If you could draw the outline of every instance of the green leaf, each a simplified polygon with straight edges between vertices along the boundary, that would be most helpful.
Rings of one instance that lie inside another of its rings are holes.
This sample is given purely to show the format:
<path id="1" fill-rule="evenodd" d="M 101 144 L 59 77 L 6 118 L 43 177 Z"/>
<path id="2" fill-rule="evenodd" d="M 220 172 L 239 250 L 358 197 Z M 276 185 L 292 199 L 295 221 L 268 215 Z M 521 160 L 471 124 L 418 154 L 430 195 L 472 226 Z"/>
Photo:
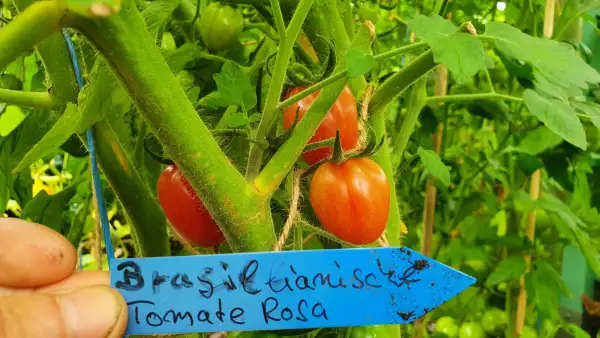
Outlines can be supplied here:
<path id="1" fill-rule="evenodd" d="M 229 61 L 223 65 L 221 72 L 213 76 L 217 86 L 221 101 L 221 104 L 232 105 L 237 105 L 241 106 L 243 111 L 246 112 L 256 106 L 257 102 L 255 87 L 251 85 L 250 80 L 246 73 L 235 62 Z"/>
<path id="2" fill-rule="evenodd" d="M 553 148 L 561 143 L 563 140 L 560 136 L 554 133 L 544 126 L 540 126 L 532 131 L 527 132 L 526 136 L 521 141 L 518 147 L 519 150 L 534 156 L 547 150 Z"/>
<path id="3" fill-rule="evenodd" d="M 523 257 L 510 257 L 503 260 L 489 276 L 486 282 L 486 286 L 490 287 L 505 282 L 517 280 L 520 276 L 524 274 L 526 270 L 526 265 Z"/>
<path id="4" fill-rule="evenodd" d="M 518 190 L 513 196 L 513 201 L 515 209 L 520 212 L 528 212 L 533 211 L 536 207 L 536 201 L 532 199 L 531 198 L 527 193 L 522 190 Z"/>
<path id="5" fill-rule="evenodd" d="M 8 135 L 20 125 L 27 116 L 23 113 L 19 107 L 9 105 L 6 107 L 6 111 L 0 116 L 0 137 L 4 137 Z"/>
<path id="6" fill-rule="evenodd" d="M 250 123 L 250 121 L 246 114 L 242 113 L 235 113 L 224 117 L 222 121 L 226 127 L 227 128 L 240 128 L 246 126 Z"/>
<path id="7" fill-rule="evenodd" d="M 79 94 L 78 98 L 79 108 L 81 112 L 81 119 L 75 131 L 77 133 L 82 133 L 99 121 L 105 118 L 109 119 L 120 118 L 130 109 L 132 103 L 129 97 L 125 91 L 114 78 L 108 67 L 104 62 L 99 60 L 94 66 L 89 78 L 89 84 L 85 86 Z"/>
<path id="8" fill-rule="evenodd" d="M 374 64 L 374 59 L 370 49 L 365 46 L 360 46 L 349 50 L 346 55 L 346 60 L 348 67 L 348 75 L 351 80 L 365 74 L 371 70 Z"/>
<path id="9" fill-rule="evenodd" d="M 536 305 L 537 310 L 545 317 L 556 320 L 559 316 L 558 310 L 559 306 L 559 296 L 562 295 L 570 296 L 570 293 L 561 277 L 560 273 L 556 271 L 552 265 L 545 261 L 539 259 L 533 262 L 533 269 L 525 277 L 525 284 L 529 299 L 532 304 Z"/>
<path id="10" fill-rule="evenodd" d="M 544 166 L 542 161 L 536 157 L 532 155 L 525 153 L 517 153 L 517 162 L 520 168 L 522 169 L 526 176 L 528 176 L 532 174 L 539 169 L 543 168 Z"/>
<path id="11" fill-rule="evenodd" d="M 583 102 L 571 101 L 570 103 L 572 107 L 584 114 L 589 116 L 592 123 L 598 128 L 600 128 L 600 107 L 597 103 L 589 102 Z"/>
<path id="12" fill-rule="evenodd" d="M 14 172 L 18 172 L 28 167 L 33 163 L 42 157 L 47 155 L 61 146 L 77 128 L 81 119 L 81 115 L 77 107 L 77 105 L 69 103 L 64 113 L 50 130 L 23 158 L 13 171 Z"/>
<path id="13" fill-rule="evenodd" d="M 537 71 L 536 78 L 543 77 L 549 82 L 564 89 L 568 89 L 574 86 L 583 89 L 587 89 L 589 84 L 600 82 L 600 74 L 578 56 L 570 45 L 553 40 L 533 37 L 522 32 L 516 28 L 504 23 L 496 22 L 487 22 L 484 37 L 493 39 L 497 48 L 504 54 L 530 64 Z"/>
<path id="14" fill-rule="evenodd" d="M 29 202 L 27 206 L 23 210 L 21 218 L 37 223 L 42 224 L 64 235 L 68 233 L 69 229 L 64 227 L 64 224 L 62 216 L 63 211 L 67 209 L 69 201 L 76 195 L 78 184 L 73 184 L 55 195 L 50 196 L 43 190 L 38 193 L 33 200 Z"/>
<path id="15" fill-rule="evenodd" d="M 149 32 L 154 39 L 157 39 L 157 35 L 161 27 L 170 16 L 175 9 L 179 5 L 180 1 L 174 0 L 160 0 L 151 2 L 142 12 L 147 27 Z"/>
<path id="16" fill-rule="evenodd" d="M 408 22 L 418 37 L 424 40 L 431 48 L 433 52 L 435 62 L 445 65 L 454 75 L 458 83 L 465 83 L 480 70 L 486 69 L 483 44 L 480 40 L 469 34 L 463 33 L 450 21 L 445 20 L 437 14 L 432 14 L 428 16 L 419 15 Z"/>
<path id="17" fill-rule="evenodd" d="M 432 175 L 437 178 L 447 187 L 450 183 L 450 167 L 446 166 L 435 152 L 431 150 L 426 150 L 421 147 L 419 147 L 417 152 L 421 159 L 425 167 L 426 171 Z"/>
<path id="18" fill-rule="evenodd" d="M 556 134 L 560 136 L 568 142 L 584 150 L 587 148 L 587 142 L 583 126 L 572 108 L 561 100 L 544 98 L 534 91 L 527 88 L 523 95 L 524 100 L 531 114 L 535 116 L 544 123 L 546 127 Z"/>
<path id="19" fill-rule="evenodd" d="M 573 338 L 589 338 L 591 337 L 589 333 L 577 325 L 575 324 L 570 323 L 566 323 L 564 326 L 565 329 L 572 334 Z"/>

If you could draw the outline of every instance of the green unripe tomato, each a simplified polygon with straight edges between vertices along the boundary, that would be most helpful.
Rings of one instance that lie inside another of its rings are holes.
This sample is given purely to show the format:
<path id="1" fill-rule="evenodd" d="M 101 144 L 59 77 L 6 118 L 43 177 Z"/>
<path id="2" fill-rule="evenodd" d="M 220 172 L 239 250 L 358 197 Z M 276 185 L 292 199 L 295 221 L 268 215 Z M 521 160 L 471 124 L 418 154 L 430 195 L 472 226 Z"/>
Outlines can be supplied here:
<path id="1" fill-rule="evenodd" d="M 15 90 L 22 90 L 23 85 L 20 79 L 15 76 L 16 75 L 10 74 L 1 74 L 0 77 L 0 88 L 4 89 Z"/>
<path id="2" fill-rule="evenodd" d="M 161 43 L 161 48 L 167 50 L 175 50 L 176 48 L 176 44 L 175 40 L 173 36 L 170 32 L 165 32 L 163 35 Z"/>
<path id="3" fill-rule="evenodd" d="M 194 85 L 195 81 L 195 77 L 194 76 L 191 72 L 184 70 L 183 70 L 176 75 L 176 77 L 181 86 L 186 89 Z"/>
<path id="4" fill-rule="evenodd" d="M 454 318 L 447 316 L 445 316 L 438 319 L 435 324 L 435 328 L 436 332 L 443 334 L 449 337 L 457 337 L 458 335 L 459 328 L 457 324 L 456 323 Z"/>
<path id="5" fill-rule="evenodd" d="M 240 11 L 230 6 L 214 2 L 212 3 L 201 12 L 200 21 L 200 31 L 202 40 L 209 50 L 216 52 L 224 50 L 232 46 L 238 39 L 239 35 L 243 29 L 244 25 L 244 20 Z"/>
<path id="6" fill-rule="evenodd" d="M 378 4 L 370 1 L 361 4 L 358 10 L 358 15 L 361 22 L 368 20 L 375 24 L 379 21 L 379 13 L 380 9 Z"/>
<path id="7" fill-rule="evenodd" d="M 503 310 L 496 308 L 490 308 L 485 311 L 481 319 L 481 323 L 484 330 L 491 335 L 496 335 L 500 333 L 504 330 L 505 325 L 507 325 L 508 321 L 507 315 Z"/>
<path id="8" fill-rule="evenodd" d="M 459 338 L 485 338 L 486 336 L 485 332 L 481 324 L 480 324 L 476 322 L 466 322 L 461 325 L 459 332 Z"/>

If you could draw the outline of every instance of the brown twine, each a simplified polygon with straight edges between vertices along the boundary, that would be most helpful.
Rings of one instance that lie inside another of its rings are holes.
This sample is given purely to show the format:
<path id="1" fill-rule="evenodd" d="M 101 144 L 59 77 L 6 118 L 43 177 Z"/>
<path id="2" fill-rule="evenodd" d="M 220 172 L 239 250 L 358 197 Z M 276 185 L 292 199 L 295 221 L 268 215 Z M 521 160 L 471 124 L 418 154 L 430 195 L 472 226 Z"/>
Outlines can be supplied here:
<path id="1" fill-rule="evenodd" d="M 378 240 L 379 245 L 382 247 L 389 247 L 389 243 L 385 234 L 385 233 L 381 235 L 381 236 Z"/>
<path id="2" fill-rule="evenodd" d="M 273 251 L 281 251 L 287 240 L 295 222 L 296 216 L 298 212 L 298 207 L 300 196 L 300 180 L 302 172 L 301 170 L 297 170 L 294 175 L 292 194 L 292 199 L 289 214 L 280 236 L 278 240 L 273 249 Z"/>
<path id="3" fill-rule="evenodd" d="M 370 101 L 372 97 L 374 89 L 373 85 L 369 84 L 366 89 L 363 96 L 363 102 L 361 108 L 359 124 L 359 136 L 358 147 L 363 148 L 366 146 L 368 133 L 366 132 L 368 120 L 368 112 Z"/>

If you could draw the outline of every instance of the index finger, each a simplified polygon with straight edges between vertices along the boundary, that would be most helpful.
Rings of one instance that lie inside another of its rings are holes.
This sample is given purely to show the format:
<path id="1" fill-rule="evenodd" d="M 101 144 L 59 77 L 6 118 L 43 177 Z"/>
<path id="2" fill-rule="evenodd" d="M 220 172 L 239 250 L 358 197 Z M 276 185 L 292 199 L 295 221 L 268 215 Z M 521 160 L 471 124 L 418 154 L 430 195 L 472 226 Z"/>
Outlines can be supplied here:
<path id="1" fill-rule="evenodd" d="M 38 287 L 55 283 L 64 279 L 74 272 L 76 265 L 76 251 L 69 241 L 58 233 L 42 225 L 14 218 L 0 218 L 0 286 L 24 288 Z"/>

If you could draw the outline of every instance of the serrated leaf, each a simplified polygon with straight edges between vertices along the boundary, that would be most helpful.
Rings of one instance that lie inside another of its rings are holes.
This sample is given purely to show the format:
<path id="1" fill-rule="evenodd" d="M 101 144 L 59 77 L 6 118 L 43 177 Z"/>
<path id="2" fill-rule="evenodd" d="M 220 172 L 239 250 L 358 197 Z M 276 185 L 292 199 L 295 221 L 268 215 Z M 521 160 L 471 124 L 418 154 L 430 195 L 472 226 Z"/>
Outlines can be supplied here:
<path id="1" fill-rule="evenodd" d="M 409 21 L 409 25 L 411 26 L 417 37 L 423 39 L 431 48 L 434 55 L 435 62 L 445 65 L 454 75 L 458 83 L 465 83 L 480 70 L 486 69 L 485 56 L 482 42 L 470 34 L 463 33 L 451 22 L 435 14 L 427 16 L 419 15 Z"/>
<path id="2" fill-rule="evenodd" d="M 18 172 L 28 167 L 40 158 L 47 155 L 58 148 L 74 133 L 78 126 L 81 118 L 81 114 L 77 108 L 77 105 L 70 103 L 67 106 L 65 111 L 50 130 L 44 136 L 40 141 L 27 152 L 21 161 L 13 171 L 14 172 Z"/>
<path id="3" fill-rule="evenodd" d="M 246 73 L 235 62 L 227 61 L 223 66 L 221 72 L 213 76 L 217 86 L 221 101 L 220 102 L 221 104 L 225 103 L 227 105 L 237 105 L 241 106 L 243 111 L 246 112 L 256 106 L 257 102 L 255 87 L 252 86 Z"/>
<path id="4" fill-rule="evenodd" d="M 346 60 L 348 67 L 348 75 L 351 80 L 365 74 L 371 70 L 374 64 L 374 59 L 370 49 L 365 46 L 360 46 L 349 50 L 346 55 Z"/>
<path id="5" fill-rule="evenodd" d="M 43 190 L 38 193 L 33 200 L 29 202 L 27 206 L 23 210 L 21 218 L 37 223 L 42 224 L 64 235 L 66 235 L 69 229 L 63 227 L 62 213 L 68 203 L 75 195 L 77 191 L 77 184 L 73 184 L 55 195 L 50 196 Z"/>
<path id="6" fill-rule="evenodd" d="M 546 317 L 550 319 L 558 318 L 559 298 L 560 295 L 571 295 L 565 284 L 560 274 L 554 269 L 552 265 L 542 260 L 535 260 L 531 272 L 527 273 L 525 277 L 525 283 L 529 298 L 531 303 L 535 304 L 538 311 Z"/>
<path id="7" fill-rule="evenodd" d="M 583 102 L 571 101 L 570 103 L 572 107 L 584 114 L 589 116 L 591 121 L 596 127 L 600 128 L 600 107 L 597 103 L 589 102 Z"/>
<path id="8" fill-rule="evenodd" d="M 588 83 L 600 83 L 600 74 L 593 68 L 584 62 L 575 52 L 570 45 L 553 40 L 533 37 L 522 32 L 516 28 L 504 23 L 496 22 L 487 22 L 484 36 L 494 39 L 497 48 L 504 54 L 528 63 L 537 71 L 536 77 L 542 76 L 548 81 L 561 88 L 568 89 L 574 86 L 583 89 L 588 89 Z"/>
<path id="9" fill-rule="evenodd" d="M 5 111 L 0 117 L 0 137 L 4 137 L 8 135 L 20 125 L 27 116 L 22 112 L 20 108 L 15 106 L 7 106 Z"/>
<path id="10" fill-rule="evenodd" d="M 81 112 L 81 120 L 75 131 L 81 133 L 90 128 L 97 122 L 105 118 L 111 120 L 122 117 L 130 108 L 132 104 L 131 100 L 127 93 L 118 83 L 108 68 L 104 61 L 98 60 L 94 65 L 94 67 L 89 77 L 89 82 L 81 91 L 78 97 L 79 108 Z"/>
<path id="11" fill-rule="evenodd" d="M 522 94 L 526 104 L 531 114 L 535 116 L 544 123 L 546 127 L 556 134 L 560 136 L 568 142 L 584 150 L 587 148 L 587 142 L 583 126 L 572 108 L 561 100 L 553 99 L 547 99 L 541 96 L 533 90 L 528 89 Z"/>
<path id="12" fill-rule="evenodd" d="M 486 282 L 486 286 L 490 287 L 505 282 L 517 280 L 520 276 L 524 274 L 526 270 L 526 265 L 523 257 L 510 257 L 503 260 L 489 276 Z"/>
<path id="13" fill-rule="evenodd" d="M 422 161 L 427 172 L 428 172 L 433 176 L 437 178 L 447 187 L 450 183 L 450 167 L 446 166 L 435 152 L 431 150 L 426 150 L 421 147 L 419 147 L 417 152 Z"/>
<path id="14" fill-rule="evenodd" d="M 547 150 L 553 148 L 561 143 L 563 140 L 560 136 L 554 133 L 544 126 L 541 126 L 531 131 L 527 132 L 526 136 L 521 141 L 518 147 L 519 150 L 527 153 L 534 156 Z"/>
<path id="15" fill-rule="evenodd" d="M 179 5 L 180 1 L 176 0 L 160 0 L 151 2 L 142 12 L 147 27 L 149 32 L 154 39 L 157 39 L 157 34 L 161 27 L 170 16 L 175 9 Z"/>

